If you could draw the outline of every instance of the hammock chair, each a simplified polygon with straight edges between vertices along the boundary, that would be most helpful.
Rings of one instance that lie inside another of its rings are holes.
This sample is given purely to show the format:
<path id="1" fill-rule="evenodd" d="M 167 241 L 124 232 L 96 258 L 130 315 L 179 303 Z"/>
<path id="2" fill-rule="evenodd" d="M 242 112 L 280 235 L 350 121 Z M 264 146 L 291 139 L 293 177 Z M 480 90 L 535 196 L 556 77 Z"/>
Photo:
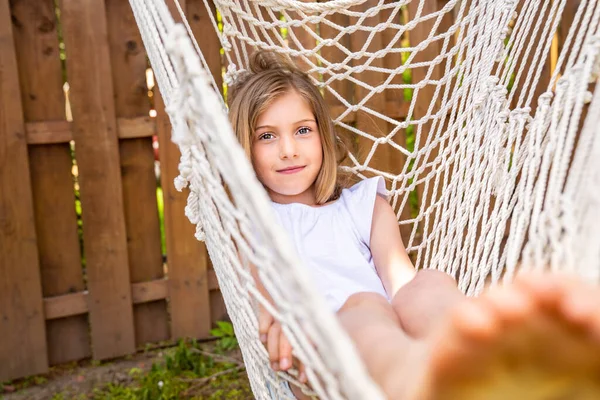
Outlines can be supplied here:
<path id="1" fill-rule="evenodd" d="M 455 276 L 462 291 L 473 297 L 489 284 L 511 279 L 519 268 L 569 270 L 596 282 L 600 268 L 600 224 L 594 221 L 600 200 L 600 141 L 596 132 L 600 122 L 600 92 L 592 90 L 600 72 L 600 5 L 598 1 L 581 0 L 548 85 L 536 96 L 536 90 L 567 0 L 448 0 L 442 8 L 426 13 L 428 0 L 333 0 L 325 2 L 306 2 L 291 0 L 214 0 L 218 14 L 211 21 L 220 39 L 227 67 L 224 81 L 230 84 L 245 67 L 253 49 L 262 48 L 287 54 L 303 66 L 326 97 L 338 105 L 333 116 L 339 134 L 353 135 L 367 153 L 350 152 L 346 168 L 360 178 L 383 175 L 409 251 L 417 268 L 437 268 Z M 322 399 L 383 399 L 382 391 L 372 382 L 351 343 L 313 286 L 281 228 L 275 225 L 269 200 L 228 123 L 224 102 L 177 1 L 171 9 L 161 0 L 130 0 L 172 124 L 172 139 L 181 149 L 180 175 L 175 182 L 177 189 L 190 188 L 186 214 L 197 227 L 196 238 L 205 240 L 240 346 L 256 398 L 289 398 L 284 381 L 299 385 L 296 372 L 276 373 L 269 368 L 268 354 L 258 339 L 257 306 L 262 303 L 281 323 L 297 356 L 306 367 L 312 393 Z M 387 117 L 373 105 L 382 94 L 400 95 L 408 104 L 405 119 Z M 277 306 L 271 306 L 257 290 L 248 265 L 257 265 L 259 276 Z M 404 38 L 416 29 L 428 29 L 427 39 L 419 43 L 403 43 Z M 360 112 L 375 124 L 348 123 L 348 115 Z M 351 99 L 344 94 L 344 82 L 356 86 L 358 95 Z M 433 44 L 441 50 L 431 58 L 420 56 Z M 385 38 L 377 49 L 370 45 L 380 34 Z M 182 15 L 183 24 L 175 23 L 171 10 Z M 419 197 L 418 209 L 412 205 L 415 191 Z M 402 160 L 396 164 L 382 163 L 381 159 Z M 377 73 L 381 79 L 373 81 L 368 73 Z M 423 99 L 430 99 L 429 107 L 422 107 Z M 406 7 L 414 11 L 406 20 Z M 413 71 L 413 79 L 405 79 L 408 71 Z"/>

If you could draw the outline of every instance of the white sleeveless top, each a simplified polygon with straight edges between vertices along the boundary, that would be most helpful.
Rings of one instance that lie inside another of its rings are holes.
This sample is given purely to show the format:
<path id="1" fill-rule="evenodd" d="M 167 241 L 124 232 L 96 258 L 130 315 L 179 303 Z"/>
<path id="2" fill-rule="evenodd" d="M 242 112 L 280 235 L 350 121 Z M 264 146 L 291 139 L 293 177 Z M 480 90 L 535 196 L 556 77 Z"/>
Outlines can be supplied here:
<path id="1" fill-rule="evenodd" d="M 272 203 L 280 223 L 289 234 L 299 256 L 307 268 L 317 288 L 325 297 L 331 309 L 335 312 L 343 305 L 350 295 L 359 292 L 376 292 L 390 300 L 375 269 L 370 249 L 370 235 L 375 199 L 378 193 L 385 198 L 386 192 L 383 178 L 376 177 L 361 181 L 350 188 L 343 190 L 339 199 L 322 207 L 313 207 L 299 203 L 284 204 Z"/>

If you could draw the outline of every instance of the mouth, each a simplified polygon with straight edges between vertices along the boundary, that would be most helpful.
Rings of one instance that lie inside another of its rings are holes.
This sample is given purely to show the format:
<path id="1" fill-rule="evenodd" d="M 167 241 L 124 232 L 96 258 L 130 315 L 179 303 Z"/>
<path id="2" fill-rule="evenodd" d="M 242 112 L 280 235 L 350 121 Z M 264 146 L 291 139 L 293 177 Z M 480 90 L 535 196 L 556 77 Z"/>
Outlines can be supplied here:
<path id="1" fill-rule="evenodd" d="M 293 167 L 288 167 L 283 169 L 277 170 L 278 173 L 289 174 L 293 174 L 299 172 L 305 168 L 305 166 L 291 166 Z"/>

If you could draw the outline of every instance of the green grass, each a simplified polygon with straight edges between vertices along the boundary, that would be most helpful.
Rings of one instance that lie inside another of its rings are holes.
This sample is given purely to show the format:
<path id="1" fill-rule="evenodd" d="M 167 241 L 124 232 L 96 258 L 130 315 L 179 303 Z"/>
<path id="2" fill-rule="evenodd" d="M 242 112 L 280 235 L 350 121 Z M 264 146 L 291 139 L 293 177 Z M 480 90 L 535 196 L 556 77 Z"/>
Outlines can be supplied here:
<path id="1" fill-rule="evenodd" d="M 180 341 L 177 347 L 170 350 L 166 355 L 163 363 L 154 363 L 149 371 L 144 372 L 137 368 L 129 369 L 129 374 L 133 379 L 129 385 L 113 384 L 94 390 L 92 400 L 164 400 L 187 399 L 245 399 L 253 397 L 243 367 L 236 363 L 217 361 L 214 357 L 203 354 L 201 347 L 194 341 Z M 221 335 L 216 351 L 220 353 L 219 346 L 231 349 L 238 346 L 230 323 L 220 322 L 219 327 L 213 332 Z"/>
<path id="2" fill-rule="evenodd" d="M 243 364 L 235 358 L 223 355 L 238 348 L 232 325 L 227 322 L 218 322 L 217 327 L 210 332 L 219 339 L 212 353 L 204 351 L 203 346 L 192 340 L 180 340 L 177 346 L 163 351 L 164 357 L 151 365 L 150 369 L 145 371 L 137 367 L 128 370 L 129 380 L 125 383 L 110 383 L 94 389 L 91 393 L 74 395 L 59 393 L 53 395 L 52 400 L 86 399 L 91 400 L 153 400 L 204 399 L 211 400 L 224 399 L 239 400 L 253 398 Z"/>

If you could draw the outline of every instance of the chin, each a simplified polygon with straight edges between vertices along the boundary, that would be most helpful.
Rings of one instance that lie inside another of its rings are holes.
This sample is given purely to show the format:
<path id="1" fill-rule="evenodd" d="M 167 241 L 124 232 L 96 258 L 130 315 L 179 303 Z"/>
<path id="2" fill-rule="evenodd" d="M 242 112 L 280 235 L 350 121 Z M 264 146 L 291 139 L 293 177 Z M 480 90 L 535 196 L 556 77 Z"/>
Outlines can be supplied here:
<path id="1" fill-rule="evenodd" d="M 296 196 L 300 195 L 306 191 L 308 189 L 301 190 L 293 189 L 279 188 L 276 190 L 273 191 L 284 196 Z"/>
<path id="2" fill-rule="evenodd" d="M 301 189 L 298 189 L 298 185 L 287 185 L 267 185 L 269 190 L 279 195 L 286 196 L 296 196 L 300 195 L 308 190 L 311 187 L 309 186 L 305 188 L 302 185 Z"/>

